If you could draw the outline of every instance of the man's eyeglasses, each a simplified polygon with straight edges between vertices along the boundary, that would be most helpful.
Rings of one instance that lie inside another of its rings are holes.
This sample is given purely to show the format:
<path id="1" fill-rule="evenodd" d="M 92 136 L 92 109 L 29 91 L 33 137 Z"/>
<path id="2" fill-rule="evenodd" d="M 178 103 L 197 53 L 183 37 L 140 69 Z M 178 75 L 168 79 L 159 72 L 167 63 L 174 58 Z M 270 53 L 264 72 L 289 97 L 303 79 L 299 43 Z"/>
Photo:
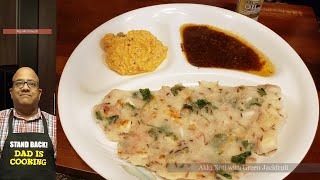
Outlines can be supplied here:
<path id="1" fill-rule="evenodd" d="M 24 85 L 26 83 L 30 89 L 37 89 L 39 85 L 40 84 L 36 81 L 30 80 L 25 81 L 23 80 L 16 80 L 18 81 L 13 81 L 13 87 L 18 88 L 22 88 Z"/>

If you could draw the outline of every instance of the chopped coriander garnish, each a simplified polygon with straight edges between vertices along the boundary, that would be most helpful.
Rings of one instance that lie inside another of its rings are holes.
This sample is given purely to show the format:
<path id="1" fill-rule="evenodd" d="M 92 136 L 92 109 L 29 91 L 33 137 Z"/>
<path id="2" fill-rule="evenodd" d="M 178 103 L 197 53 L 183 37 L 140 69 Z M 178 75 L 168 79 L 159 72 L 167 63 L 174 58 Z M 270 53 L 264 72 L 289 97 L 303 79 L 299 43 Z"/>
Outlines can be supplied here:
<path id="1" fill-rule="evenodd" d="M 146 124 L 148 126 L 152 127 L 148 132 L 149 135 L 154 138 L 155 141 L 158 140 L 158 135 L 162 133 L 166 136 L 169 137 L 170 137 L 174 140 L 176 140 L 174 141 L 178 140 L 177 136 L 173 133 L 166 130 L 165 128 L 161 127 L 157 127 L 152 125 Z"/>
<path id="2" fill-rule="evenodd" d="M 246 108 L 250 108 L 251 106 L 256 105 L 261 107 L 263 102 L 263 99 L 253 98 L 247 103 L 246 104 Z"/>
<path id="3" fill-rule="evenodd" d="M 115 116 L 108 117 L 107 120 L 109 124 L 111 124 L 115 122 L 119 117 L 119 115 L 113 115 Z"/>
<path id="4" fill-rule="evenodd" d="M 195 103 L 194 101 L 191 105 L 187 104 L 184 104 L 182 108 L 183 109 L 190 109 L 192 111 L 196 109 L 194 108 L 198 108 L 201 109 L 205 107 L 207 108 L 205 109 L 208 114 L 209 110 L 210 109 L 215 110 L 213 109 L 217 109 L 219 108 L 215 106 L 206 100 L 204 99 L 198 99 Z"/>
<path id="5" fill-rule="evenodd" d="M 221 174 L 221 175 L 229 179 L 232 179 L 232 176 L 230 174 L 225 173 Z"/>
<path id="6" fill-rule="evenodd" d="M 179 84 L 178 84 L 174 86 L 170 89 L 171 91 L 174 96 L 178 95 L 178 92 L 184 89 L 185 87 Z"/>
<path id="7" fill-rule="evenodd" d="M 256 148 L 254 143 L 251 143 L 247 140 L 243 140 L 245 141 L 241 141 L 241 143 L 246 150 L 252 150 L 254 153 L 256 150 Z"/>
<path id="8" fill-rule="evenodd" d="M 244 148 L 247 148 L 249 144 L 248 140 L 244 140 L 246 141 L 242 141 L 242 144 Z"/>
<path id="9" fill-rule="evenodd" d="M 152 97 L 150 90 L 147 88 L 143 89 L 139 89 L 140 92 L 142 96 L 144 101 L 150 101 Z"/>
<path id="10" fill-rule="evenodd" d="M 99 111 L 98 111 L 94 114 L 96 114 L 96 118 L 99 120 L 102 120 L 102 117 Z"/>
<path id="11" fill-rule="evenodd" d="M 246 158 L 250 156 L 251 156 L 251 151 L 247 151 L 245 152 L 235 156 L 232 156 L 231 161 L 232 162 L 238 164 L 245 164 Z"/>
<path id="12" fill-rule="evenodd" d="M 218 171 L 217 174 L 218 174 L 229 179 L 232 179 L 232 175 L 231 175 L 227 173 L 222 171 Z"/>
<path id="13" fill-rule="evenodd" d="M 129 107 L 133 110 L 136 108 L 135 106 L 128 102 L 126 102 L 126 105 Z"/>
<path id="14" fill-rule="evenodd" d="M 261 97 L 267 95 L 267 94 L 263 88 L 258 88 L 257 91 L 258 93 Z"/>
<path id="15" fill-rule="evenodd" d="M 209 104 L 211 104 L 211 103 L 204 99 L 198 99 L 195 103 L 199 109 L 201 109 L 205 106 Z"/>

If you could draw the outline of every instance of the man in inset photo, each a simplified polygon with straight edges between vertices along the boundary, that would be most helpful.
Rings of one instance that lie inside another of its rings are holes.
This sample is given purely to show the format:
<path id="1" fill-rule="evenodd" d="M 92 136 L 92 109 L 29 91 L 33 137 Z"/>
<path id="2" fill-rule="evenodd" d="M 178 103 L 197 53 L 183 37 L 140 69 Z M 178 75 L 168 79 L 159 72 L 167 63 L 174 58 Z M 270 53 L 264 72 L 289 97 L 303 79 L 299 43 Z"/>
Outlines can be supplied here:
<path id="1" fill-rule="evenodd" d="M 55 163 L 56 157 L 56 117 L 41 110 L 38 106 L 42 91 L 40 88 L 39 79 L 34 70 L 28 67 L 22 67 L 17 70 L 12 79 L 12 87 L 9 89 L 13 103 L 13 108 L 0 111 L 0 179 L 30 179 L 34 180 L 39 179 L 47 180 L 56 179 L 56 167 Z"/>

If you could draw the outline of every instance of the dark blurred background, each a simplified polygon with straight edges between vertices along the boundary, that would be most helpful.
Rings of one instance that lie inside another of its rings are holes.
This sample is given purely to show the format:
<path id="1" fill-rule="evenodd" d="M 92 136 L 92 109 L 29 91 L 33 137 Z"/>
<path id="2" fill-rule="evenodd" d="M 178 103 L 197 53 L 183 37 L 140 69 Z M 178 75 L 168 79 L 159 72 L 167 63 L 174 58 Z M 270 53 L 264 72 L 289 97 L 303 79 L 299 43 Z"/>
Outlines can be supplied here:
<path id="1" fill-rule="evenodd" d="M 282 3 L 294 4 L 299 5 L 304 5 L 312 7 L 317 17 L 318 22 L 319 22 L 320 14 L 320 0 L 265 0 L 265 2 Z"/>

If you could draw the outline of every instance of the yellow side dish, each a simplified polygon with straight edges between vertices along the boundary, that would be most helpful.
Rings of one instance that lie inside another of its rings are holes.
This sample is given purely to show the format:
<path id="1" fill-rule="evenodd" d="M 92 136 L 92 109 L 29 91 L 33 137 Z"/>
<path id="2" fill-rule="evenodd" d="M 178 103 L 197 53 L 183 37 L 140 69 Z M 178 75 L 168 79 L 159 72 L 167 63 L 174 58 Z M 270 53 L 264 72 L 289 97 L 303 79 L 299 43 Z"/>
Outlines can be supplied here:
<path id="1" fill-rule="evenodd" d="M 167 55 L 168 48 L 161 43 L 163 42 L 160 41 L 148 31 L 144 30 L 132 30 L 125 34 L 121 32 L 116 35 L 111 33 L 106 34 L 101 41 L 101 45 L 106 53 L 105 59 L 108 66 L 114 71 L 121 75 L 133 75 L 148 72 L 152 72 L 163 62 Z"/>

